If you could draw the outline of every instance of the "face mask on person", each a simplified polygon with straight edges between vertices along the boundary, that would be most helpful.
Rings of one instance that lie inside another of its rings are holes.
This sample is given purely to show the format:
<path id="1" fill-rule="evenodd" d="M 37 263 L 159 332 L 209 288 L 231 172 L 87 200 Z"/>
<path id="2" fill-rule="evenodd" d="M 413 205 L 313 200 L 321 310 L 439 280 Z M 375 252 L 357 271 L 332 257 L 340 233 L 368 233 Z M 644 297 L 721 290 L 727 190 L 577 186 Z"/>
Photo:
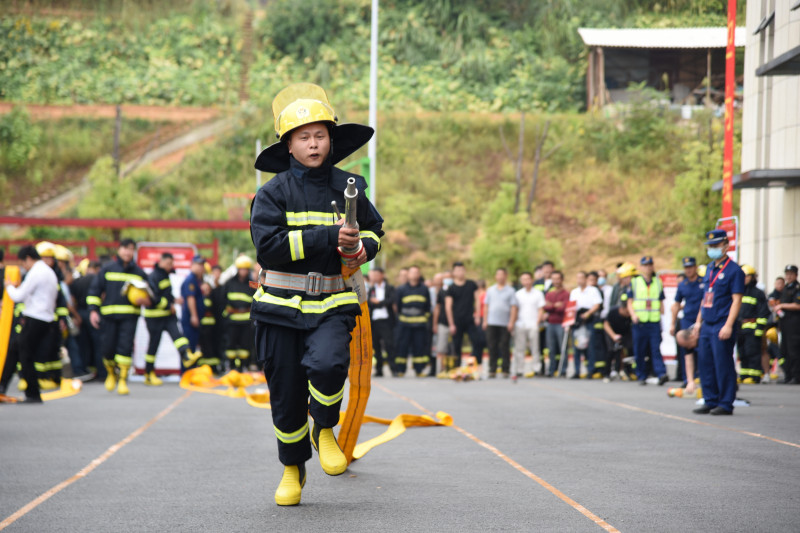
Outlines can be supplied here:
<path id="1" fill-rule="evenodd" d="M 598 280 L 598 286 L 602 287 L 603 286 L 606 284 L 606 278 L 604 277 L 599 277 Z"/>
<path id="2" fill-rule="evenodd" d="M 709 248 L 708 247 L 707 252 L 708 257 L 714 260 L 720 259 L 723 255 L 723 251 L 722 248 Z"/>
<path id="3" fill-rule="evenodd" d="M 445 289 L 450 287 L 453 283 L 453 279 L 451 278 L 445 278 L 443 281 L 443 286 Z"/>

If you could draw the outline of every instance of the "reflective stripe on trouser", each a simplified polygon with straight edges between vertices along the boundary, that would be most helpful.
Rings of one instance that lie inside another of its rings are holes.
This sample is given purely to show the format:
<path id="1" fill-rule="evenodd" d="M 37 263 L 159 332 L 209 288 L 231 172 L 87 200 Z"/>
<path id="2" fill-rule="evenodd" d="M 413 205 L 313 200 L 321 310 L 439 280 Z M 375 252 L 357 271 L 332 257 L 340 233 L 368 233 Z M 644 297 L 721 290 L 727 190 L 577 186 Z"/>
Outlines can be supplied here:
<path id="1" fill-rule="evenodd" d="M 405 373 L 407 365 L 407 356 L 411 354 L 415 373 L 421 373 L 429 360 L 429 353 L 430 345 L 425 346 L 429 339 L 427 327 L 423 326 L 412 326 L 401 322 L 396 325 L 395 332 L 395 356 L 393 370 L 394 372 Z"/>
<path id="2" fill-rule="evenodd" d="M 718 336 L 720 330 L 724 324 L 724 321 L 714 325 L 702 324 L 698 346 L 698 368 L 705 405 L 711 408 L 719 406 L 729 411 L 733 411 L 733 402 L 736 396 L 737 380 L 733 352 L 738 332 L 736 327 L 728 340 L 721 341 Z"/>
<path id="3" fill-rule="evenodd" d="M 278 440 L 279 460 L 286 465 L 295 465 L 306 461 L 312 457 L 308 433 L 301 430 L 308 422 L 308 412 L 317 424 L 324 428 L 334 427 L 338 422 L 342 395 L 349 368 L 351 331 L 355 324 L 355 317 L 333 313 L 313 330 L 303 330 L 259 322 L 255 322 L 255 335 L 256 351 L 259 362 L 264 362 L 264 372 L 269 386 L 272 417 Z M 293 438 L 281 438 L 286 435 L 293 435 L 298 439 L 292 443 Z"/>
<path id="4" fill-rule="evenodd" d="M 751 328 L 745 329 L 740 330 L 737 341 L 737 347 L 740 364 L 740 375 L 744 378 L 748 377 L 760 379 L 763 374 L 761 359 L 762 336 L 757 335 L 754 329 Z"/>
<path id="5" fill-rule="evenodd" d="M 149 344 L 147 354 L 149 354 L 145 356 L 146 366 L 145 372 L 153 371 L 156 358 L 156 354 L 164 332 L 168 334 L 172 340 L 175 347 L 179 351 L 181 359 L 185 359 L 188 346 L 188 340 L 181 332 L 178 325 L 177 318 L 173 315 L 166 317 L 145 319 L 149 335 Z"/>
<path id="6" fill-rule="evenodd" d="M 227 345 L 225 354 L 228 359 L 247 359 L 252 351 L 253 335 L 253 329 L 250 321 L 238 322 L 228 321 L 226 326 L 227 340 Z"/>
<path id="7" fill-rule="evenodd" d="M 634 356 L 635 354 L 637 380 L 644 381 L 647 377 L 647 367 L 645 363 L 645 358 L 649 355 L 651 359 L 653 373 L 658 377 L 666 374 L 666 369 L 660 352 L 661 336 L 661 330 L 660 323 L 650 322 L 652 323 L 641 323 L 632 325 Z"/>
<path id="8" fill-rule="evenodd" d="M 103 359 L 115 362 L 122 365 L 130 365 L 136 326 L 139 317 L 130 315 L 107 315 L 102 317 L 100 326 L 102 351 Z"/>

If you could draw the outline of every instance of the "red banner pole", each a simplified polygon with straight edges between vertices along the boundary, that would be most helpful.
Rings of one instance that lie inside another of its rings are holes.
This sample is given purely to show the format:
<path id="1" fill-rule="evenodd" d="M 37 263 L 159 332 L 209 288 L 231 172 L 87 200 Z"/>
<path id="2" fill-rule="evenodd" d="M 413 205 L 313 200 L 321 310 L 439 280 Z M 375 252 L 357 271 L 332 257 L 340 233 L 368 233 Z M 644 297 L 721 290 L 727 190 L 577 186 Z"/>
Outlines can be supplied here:
<path id="1" fill-rule="evenodd" d="M 722 218 L 732 217 L 733 213 L 733 134 L 735 78 L 735 38 L 736 16 L 736 0 L 728 0 L 728 21 L 727 25 L 728 35 L 726 53 L 725 98 L 725 113 L 724 146 L 722 201 Z"/>

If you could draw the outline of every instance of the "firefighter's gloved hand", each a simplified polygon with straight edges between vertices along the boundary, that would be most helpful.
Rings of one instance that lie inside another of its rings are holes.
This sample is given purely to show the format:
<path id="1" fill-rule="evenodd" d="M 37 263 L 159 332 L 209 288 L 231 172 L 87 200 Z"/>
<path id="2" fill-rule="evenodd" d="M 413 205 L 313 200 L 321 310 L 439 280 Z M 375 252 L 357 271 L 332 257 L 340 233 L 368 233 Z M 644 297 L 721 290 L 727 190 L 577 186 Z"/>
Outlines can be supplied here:
<path id="1" fill-rule="evenodd" d="M 365 248 L 362 248 L 360 253 L 356 258 L 350 259 L 345 260 L 346 266 L 354 269 L 359 267 L 367 261 L 366 250 Z"/>

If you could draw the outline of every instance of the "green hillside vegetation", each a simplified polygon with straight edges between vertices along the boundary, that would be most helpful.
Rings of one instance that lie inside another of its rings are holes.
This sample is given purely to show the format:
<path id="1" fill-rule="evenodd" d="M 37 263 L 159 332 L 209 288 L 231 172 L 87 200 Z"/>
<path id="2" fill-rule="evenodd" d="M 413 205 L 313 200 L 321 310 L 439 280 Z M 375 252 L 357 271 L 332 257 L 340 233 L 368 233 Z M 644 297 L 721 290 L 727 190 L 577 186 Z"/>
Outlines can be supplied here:
<path id="1" fill-rule="evenodd" d="M 91 102 L 178 105 L 236 105 L 244 57 L 252 57 L 246 84 L 252 99 L 264 104 L 288 82 L 300 79 L 320 83 L 337 96 L 339 105 L 359 109 L 367 108 L 370 16 L 370 0 L 317 0 L 313 9 L 299 9 L 295 0 L 275 0 L 255 10 L 245 0 L 220 2 L 126 2 L 110 0 L 88 1 L 34 2 L 28 5 L 44 7 L 73 7 L 81 17 L 33 16 L 11 10 L 0 16 L 0 100 L 39 103 L 82 103 Z M 615 0 L 530 2 L 526 0 L 384 0 L 380 13 L 380 97 L 382 109 L 461 111 L 574 111 L 584 107 L 584 48 L 576 31 L 579 26 L 618 27 L 725 25 L 725 3 L 714 0 Z M 243 54 L 243 27 L 253 24 L 252 55 Z"/>
<path id="2" fill-rule="evenodd" d="M 672 0 L 666 2 L 599 0 L 585 3 L 557 0 L 547 2 L 468 0 L 463 2 L 387 0 L 381 3 L 380 111 L 377 204 L 387 222 L 383 259 L 391 271 L 413 261 L 429 271 L 461 258 L 471 260 L 477 274 L 489 275 L 497 264 L 509 265 L 514 274 L 548 257 L 569 268 L 605 266 L 649 252 L 674 267 L 683 253 L 703 254 L 699 238 L 720 212 L 719 195 L 710 193 L 710 185 L 721 178 L 722 120 L 701 112 L 690 122 L 653 103 L 663 96 L 647 93 L 632 105 L 583 115 L 585 54 L 577 27 L 725 25 L 724 2 Z M 119 102 L 171 105 L 236 105 L 245 54 L 242 26 L 252 22 L 254 33 L 246 83 L 252 104 L 238 111 L 238 125 L 232 132 L 193 152 L 178 167 L 165 173 L 143 168 L 118 186 L 109 159 L 99 159 L 89 175 L 94 188 L 71 215 L 152 218 L 225 219 L 231 214 L 222 194 L 254 190 L 253 153 L 255 139 L 272 142 L 271 97 L 291 81 L 315 81 L 326 87 L 343 121 L 366 121 L 369 36 L 369 0 L 318 0 L 314 10 L 300 10 L 290 0 L 273 0 L 264 9 L 242 2 L 142 2 L 153 9 L 131 10 L 129 1 L 57 2 L 82 16 L 61 12 L 48 17 L 13 11 L 0 16 L 0 99 L 34 103 Z M 226 256 L 251 249 L 246 232 L 139 232 L 137 238 L 206 242 L 219 238 Z M 521 110 L 526 112 L 520 208 L 514 213 L 516 144 Z M 526 210 L 537 140 L 546 123 L 550 125 L 531 212 Z M 86 124 L 80 136 L 102 139 L 88 159 L 109 153 L 107 125 Z M 85 238 L 93 233 L 84 230 L 36 229 L 32 237 Z M 29 154 L 14 175 L 36 180 L 38 160 Z"/>
<path id="3" fill-rule="evenodd" d="M 503 146 L 499 129 L 516 150 L 519 115 L 429 113 L 425 114 L 385 113 L 380 121 L 380 154 L 378 166 L 377 205 L 387 221 L 382 260 L 392 271 L 406 264 L 417 263 L 429 271 L 442 268 L 457 259 L 468 259 L 479 274 L 489 275 L 498 264 L 508 265 L 515 274 L 549 257 L 570 269 L 585 266 L 597 267 L 646 252 L 670 260 L 673 267 L 684 253 L 703 254 L 699 237 L 720 210 L 719 195 L 702 193 L 721 177 L 722 121 L 701 113 L 693 121 L 680 121 L 676 114 L 653 106 L 645 100 L 618 116 L 562 114 L 527 114 L 522 187 L 525 198 L 530 187 L 537 131 L 549 120 L 550 128 L 544 151 L 552 153 L 541 165 L 536 195 L 530 214 L 524 208 L 513 214 L 515 169 Z M 216 142 L 190 153 L 177 168 L 161 174 L 145 167 L 118 186 L 109 157 L 99 160 L 89 177 L 95 186 L 72 215 L 87 217 L 127 215 L 136 218 L 227 219 L 231 205 L 224 202 L 223 193 L 254 191 L 253 148 L 256 137 L 266 140 L 273 136 L 270 111 L 261 110 L 240 116 L 236 129 Z M 138 231 L 138 238 L 208 242 L 218 237 L 226 255 L 251 248 L 247 232 Z M 46 237 L 87 237 L 91 232 L 51 228 Z M 364 113 L 351 113 L 345 120 L 366 121 Z M 364 148 L 350 159 L 366 156 Z M 709 147 L 709 124 L 714 143 Z"/>
<path id="4" fill-rule="evenodd" d="M 0 116 L 0 208 L 5 210 L 21 199 L 29 198 L 49 188 L 58 188 L 64 179 L 89 167 L 101 156 L 112 152 L 114 120 L 101 119 L 66 118 L 46 121 L 33 121 L 23 107 L 16 107 L 10 113 Z M 128 145 L 157 130 L 159 124 L 142 120 L 126 120 L 126 128 L 121 132 L 120 141 L 123 146 Z"/>

